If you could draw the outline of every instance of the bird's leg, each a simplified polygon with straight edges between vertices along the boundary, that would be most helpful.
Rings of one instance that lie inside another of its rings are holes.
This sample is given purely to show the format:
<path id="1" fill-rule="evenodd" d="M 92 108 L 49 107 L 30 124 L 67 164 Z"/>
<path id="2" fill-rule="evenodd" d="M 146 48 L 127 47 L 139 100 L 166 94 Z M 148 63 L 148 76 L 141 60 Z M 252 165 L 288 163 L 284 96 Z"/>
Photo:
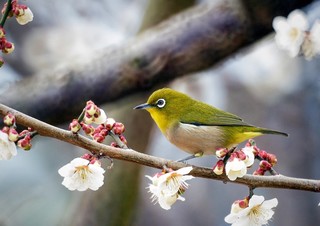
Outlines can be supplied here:
<path id="1" fill-rule="evenodd" d="M 199 152 L 197 153 L 196 153 L 192 155 L 186 157 L 175 161 L 178 162 L 184 162 L 184 163 L 189 160 L 192 159 L 196 158 L 201 157 L 203 156 L 203 152 Z"/>

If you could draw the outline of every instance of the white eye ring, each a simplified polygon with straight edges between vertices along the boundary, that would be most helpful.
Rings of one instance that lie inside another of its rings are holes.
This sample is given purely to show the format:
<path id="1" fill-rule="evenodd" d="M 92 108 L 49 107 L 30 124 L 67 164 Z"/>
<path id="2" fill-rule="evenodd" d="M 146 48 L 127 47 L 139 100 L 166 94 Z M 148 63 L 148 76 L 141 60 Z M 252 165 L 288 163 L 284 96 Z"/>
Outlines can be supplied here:
<path id="1" fill-rule="evenodd" d="M 165 106 L 166 102 L 164 99 L 158 99 L 156 103 L 157 107 L 162 108 Z"/>

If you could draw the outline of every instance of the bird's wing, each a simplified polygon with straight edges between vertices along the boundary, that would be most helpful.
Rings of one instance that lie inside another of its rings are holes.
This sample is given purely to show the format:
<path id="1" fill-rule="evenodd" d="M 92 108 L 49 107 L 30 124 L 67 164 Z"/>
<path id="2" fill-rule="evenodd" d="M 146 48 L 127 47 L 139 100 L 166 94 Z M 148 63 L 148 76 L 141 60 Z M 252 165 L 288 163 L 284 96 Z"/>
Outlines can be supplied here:
<path id="1" fill-rule="evenodd" d="M 179 121 L 182 123 L 188 124 L 192 124 L 198 126 L 204 125 L 209 126 L 252 126 L 243 121 L 243 119 L 235 115 L 221 110 L 213 107 L 209 105 L 201 105 L 201 107 L 197 106 L 192 106 L 197 109 L 197 118 L 195 118 L 195 114 L 191 111 L 184 114 L 182 119 Z"/>

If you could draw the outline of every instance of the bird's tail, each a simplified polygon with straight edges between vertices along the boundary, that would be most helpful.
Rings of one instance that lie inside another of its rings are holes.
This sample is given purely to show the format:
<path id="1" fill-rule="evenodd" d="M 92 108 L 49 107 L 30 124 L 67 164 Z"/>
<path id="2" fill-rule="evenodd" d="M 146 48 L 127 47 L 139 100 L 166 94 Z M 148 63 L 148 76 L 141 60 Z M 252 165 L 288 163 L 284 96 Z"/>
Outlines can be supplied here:
<path id="1" fill-rule="evenodd" d="M 267 129 L 263 128 L 259 128 L 259 132 L 261 132 L 263 134 L 271 134 L 280 135 L 288 137 L 290 135 L 288 134 L 287 133 L 274 130 Z"/>

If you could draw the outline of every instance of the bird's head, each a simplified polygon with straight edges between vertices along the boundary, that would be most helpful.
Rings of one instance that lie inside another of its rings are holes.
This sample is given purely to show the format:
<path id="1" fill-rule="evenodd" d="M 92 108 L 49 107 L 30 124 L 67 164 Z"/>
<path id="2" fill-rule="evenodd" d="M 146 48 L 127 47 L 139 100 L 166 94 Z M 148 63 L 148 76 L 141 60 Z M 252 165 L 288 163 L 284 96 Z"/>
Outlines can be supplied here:
<path id="1" fill-rule="evenodd" d="M 143 109 L 147 110 L 158 125 L 161 130 L 165 130 L 165 127 L 175 122 L 179 121 L 181 117 L 187 109 L 187 106 L 192 102 L 191 98 L 184 94 L 168 88 L 164 88 L 156 91 L 152 93 L 148 99 L 147 103 L 136 106 L 134 109 Z"/>

